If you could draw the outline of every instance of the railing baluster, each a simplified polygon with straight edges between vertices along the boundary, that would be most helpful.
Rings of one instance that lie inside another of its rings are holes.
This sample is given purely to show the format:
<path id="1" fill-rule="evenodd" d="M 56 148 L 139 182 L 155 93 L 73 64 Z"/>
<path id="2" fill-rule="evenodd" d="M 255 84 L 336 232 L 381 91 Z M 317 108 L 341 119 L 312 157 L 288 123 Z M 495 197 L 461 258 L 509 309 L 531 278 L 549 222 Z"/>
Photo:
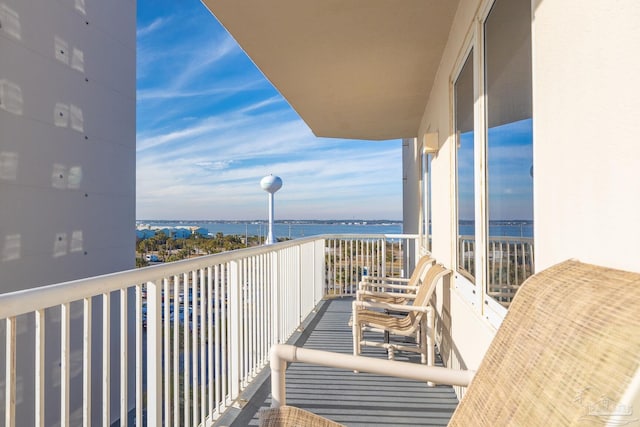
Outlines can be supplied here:
<path id="1" fill-rule="evenodd" d="M 213 355 L 214 345 L 214 329 L 218 328 L 217 320 L 214 320 L 214 314 L 217 310 L 218 299 L 217 298 L 217 293 L 214 297 L 214 275 L 213 277 L 214 270 L 211 266 L 207 268 L 207 294 L 209 299 L 207 302 L 208 313 L 207 321 L 208 327 L 207 331 L 208 335 L 207 344 L 208 367 L 207 371 L 208 377 L 207 386 L 208 396 L 208 412 L 212 419 L 213 419 L 216 408 L 214 401 L 214 397 L 217 401 L 217 391 L 215 394 L 213 390 L 217 390 L 217 380 L 218 376 L 216 375 L 214 384 L 214 359 Z"/>
<path id="2" fill-rule="evenodd" d="M 162 300 L 163 320 L 162 324 L 163 332 L 163 363 L 164 371 L 163 375 L 164 395 L 163 401 L 164 405 L 164 413 L 163 420 L 167 425 L 171 419 L 171 409 L 172 409 L 170 392 L 171 378 L 171 362 L 170 325 L 170 289 L 169 278 L 163 278 Z"/>
<path id="3" fill-rule="evenodd" d="M 15 427 L 15 415 L 16 393 L 16 317 L 10 317 L 6 319 L 6 345 L 5 350 L 6 354 L 5 359 L 6 366 L 5 373 L 5 427 Z"/>
<path id="4" fill-rule="evenodd" d="M 257 318 L 256 325 L 257 323 L 256 341 L 258 357 L 257 359 L 259 369 L 264 365 L 264 357 L 265 352 L 263 347 L 267 331 L 266 326 L 266 319 L 263 318 L 264 314 L 263 310 L 264 294 L 264 274 L 263 255 L 256 256 L 256 293 L 257 299 L 256 304 Z"/>
<path id="5" fill-rule="evenodd" d="M 199 396 L 198 375 L 199 371 L 198 358 L 199 351 L 198 344 L 198 323 L 199 312 L 197 303 L 199 290 L 197 271 L 192 271 L 192 296 L 189 300 L 189 305 L 191 309 L 191 318 L 190 325 L 192 336 L 192 384 L 191 389 L 193 396 L 192 412 L 193 422 L 194 426 L 199 424 Z"/>
<path id="6" fill-rule="evenodd" d="M 88 297 L 83 299 L 83 427 L 91 427 L 91 388 L 92 390 L 91 382 L 92 340 L 92 298 Z"/>
<path id="7" fill-rule="evenodd" d="M 184 425 L 187 426 L 191 425 L 190 412 L 191 401 L 190 384 L 190 344 L 189 323 L 190 319 L 189 306 L 189 274 L 184 272 L 183 277 L 184 286 L 182 299 L 183 301 L 183 353 L 184 366 L 183 375 L 184 405 Z"/>
<path id="8" fill-rule="evenodd" d="M 60 319 L 61 335 L 61 342 L 60 379 L 61 383 L 60 387 L 61 421 L 61 427 L 69 426 L 69 364 L 70 358 L 69 354 L 70 350 L 70 327 L 69 323 L 70 315 L 69 311 L 70 307 L 69 303 L 61 305 Z"/>
<path id="9" fill-rule="evenodd" d="M 45 410 L 44 399 L 45 369 L 44 363 L 45 357 L 45 309 L 35 310 L 35 425 L 37 426 L 44 427 L 44 414 Z"/>
<path id="10" fill-rule="evenodd" d="M 220 414 L 221 410 L 221 405 L 224 400 L 221 391 L 222 382 L 221 371 L 221 363 L 220 359 L 221 355 L 221 333 L 222 325 L 220 313 L 224 304 L 224 300 L 222 300 L 220 289 L 221 287 L 220 272 L 221 266 L 217 264 L 214 268 L 214 299 L 213 324 L 215 325 L 213 347 L 213 357 L 214 367 L 212 370 L 214 373 L 215 387 L 215 391 L 214 395 L 215 399 L 215 410 L 216 414 Z"/>
<path id="11" fill-rule="evenodd" d="M 180 287 L 180 275 L 174 275 L 173 292 L 172 303 L 173 301 L 173 384 L 173 425 L 178 427 L 180 418 L 180 388 L 179 384 L 180 374 L 179 364 L 180 356 L 180 314 L 180 303 L 179 299 Z"/>
<path id="12" fill-rule="evenodd" d="M 245 273 L 246 277 L 244 282 L 246 287 L 245 313 L 247 313 L 248 321 L 244 326 L 247 345 L 246 350 L 248 363 L 246 369 L 246 378 L 244 384 L 245 386 L 254 373 L 255 361 L 255 313 L 254 309 L 255 305 L 255 301 L 253 297 L 253 293 L 255 285 L 253 281 L 254 277 L 254 259 L 252 257 L 247 259 L 245 269 Z"/>
<path id="13" fill-rule="evenodd" d="M 162 426 L 162 352 L 161 317 L 161 287 L 157 282 L 147 282 L 147 426 Z"/>
<path id="14" fill-rule="evenodd" d="M 143 385 L 142 381 L 143 377 L 143 367 L 142 352 L 143 346 L 142 327 L 143 323 L 142 302 L 142 285 L 136 285 L 136 299 L 135 304 L 136 326 L 136 389 L 136 409 L 135 426 L 141 426 L 143 422 Z"/>
<path id="15" fill-rule="evenodd" d="M 230 279 L 229 289 L 230 293 L 229 298 L 229 312 L 230 340 L 228 349 L 230 354 L 229 366 L 230 372 L 230 399 L 235 400 L 239 394 L 241 377 L 240 371 L 242 364 L 241 342 L 242 342 L 241 332 L 242 310 L 242 295 L 241 272 L 241 262 L 233 260 L 228 264 L 229 270 L 229 281 Z"/>
<path id="16" fill-rule="evenodd" d="M 127 295 L 128 289 L 120 289 L 120 427 L 128 427 L 128 340 L 127 342 L 128 332 L 127 303 Z"/>
<path id="17" fill-rule="evenodd" d="M 102 405 L 102 423 L 103 427 L 110 426 L 110 359 L 111 355 L 110 340 L 110 292 L 106 292 L 102 294 L 103 303 L 102 308 L 103 313 L 102 320 Z"/>
<path id="18" fill-rule="evenodd" d="M 220 316 L 221 320 L 221 339 L 222 347 L 221 351 L 222 359 L 221 363 L 222 369 L 222 376 L 221 383 L 222 389 L 220 397 L 223 409 L 230 403 L 231 399 L 229 395 L 229 389 L 228 385 L 231 377 L 229 374 L 228 341 L 228 309 L 230 294 L 230 281 L 231 283 L 229 268 L 230 263 L 225 264 L 221 265 L 221 287 L 222 291 L 221 298 L 221 303 L 222 311 Z"/>
<path id="19" fill-rule="evenodd" d="M 258 289 L 256 271 L 258 267 L 256 257 L 251 257 L 251 282 L 250 280 L 251 306 L 252 319 L 251 328 L 251 341 L 252 345 L 251 352 L 251 356 L 252 360 L 251 365 L 251 379 L 256 375 L 259 362 L 258 354 L 259 350 L 258 345 L 258 321 L 257 323 L 258 310 L 257 287 Z"/>
<path id="20" fill-rule="evenodd" d="M 242 318 L 240 325 L 239 323 L 240 338 L 239 336 L 240 343 L 239 347 L 240 361 L 239 369 L 240 389 L 242 389 L 246 382 L 246 375 L 248 371 L 248 350 L 249 346 L 248 342 L 249 316 L 247 302 L 248 298 L 247 294 L 248 290 L 247 279 L 247 260 L 243 258 L 240 262 L 242 267 L 240 273 L 240 277 L 239 281 L 240 291 L 239 295 Z"/>
<path id="21" fill-rule="evenodd" d="M 206 382 L 206 355 L 205 351 L 206 341 L 206 334 L 208 325 L 206 316 L 207 314 L 208 296 L 207 289 L 205 285 L 205 270 L 204 268 L 200 270 L 200 296 L 199 300 L 200 310 L 200 318 L 199 322 L 200 326 L 199 330 L 200 350 L 200 402 L 200 422 L 204 423 L 206 417 L 207 401 L 205 386 Z"/>

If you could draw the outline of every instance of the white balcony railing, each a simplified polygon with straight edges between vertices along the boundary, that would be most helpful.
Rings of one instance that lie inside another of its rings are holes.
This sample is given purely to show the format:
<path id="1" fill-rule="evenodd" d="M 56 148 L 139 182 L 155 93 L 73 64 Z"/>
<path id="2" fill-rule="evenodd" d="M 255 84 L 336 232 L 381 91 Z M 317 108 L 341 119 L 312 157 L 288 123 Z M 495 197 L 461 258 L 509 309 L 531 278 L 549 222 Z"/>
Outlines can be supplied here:
<path id="1" fill-rule="evenodd" d="M 488 281 L 487 288 L 487 294 L 504 306 L 508 307 L 515 294 L 522 283 L 534 273 L 534 243 L 533 238 L 523 237 L 490 237 L 488 241 L 487 268 Z M 475 255 L 475 238 L 471 236 L 459 236 L 458 247 L 459 267 L 467 272 L 474 271 Z"/>
<path id="2" fill-rule="evenodd" d="M 0 295 L 0 318 L 6 322 L 4 397 L 4 415 L 7 427 L 16 425 L 16 405 L 32 404 L 36 426 L 59 422 L 50 419 L 51 406 L 58 408 L 60 425 L 78 424 L 107 426 L 119 419 L 121 425 L 211 425 L 229 406 L 267 363 L 271 345 L 285 342 L 323 297 L 353 294 L 363 272 L 401 276 L 410 270 L 417 250 L 417 236 L 351 235 L 347 236 L 325 235 L 208 256 Z M 53 354 L 45 344 L 46 330 L 52 326 L 60 329 L 60 342 Z M 45 361 L 59 360 L 59 377 L 54 380 L 56 393 L 51 394 L 51 376 L 45 374 Z M 36 352 L 31 375 L 21 376 L 15 362 L 29 359 L 27 352 Z M 82 393 L 71 389 L 72 376 L 81 376 Z M 75 322 L 83 338 L 70 336 Z M 91 380 L 96 369 L 100 371 L 100 383 Z M 44 321 L 52 312 L 60 323 Z M 72 342 L 81 344 L 77 352 L 72 350 Z M 33 378 L 32 386 L 18 378 Z M 29 328 L 34 329 L 29 333 L 17 333 Z M 112 365 L 117 367 L 118 373 L 111 373 Z M 21 343 L 26 338 L 35 343 Z"/>

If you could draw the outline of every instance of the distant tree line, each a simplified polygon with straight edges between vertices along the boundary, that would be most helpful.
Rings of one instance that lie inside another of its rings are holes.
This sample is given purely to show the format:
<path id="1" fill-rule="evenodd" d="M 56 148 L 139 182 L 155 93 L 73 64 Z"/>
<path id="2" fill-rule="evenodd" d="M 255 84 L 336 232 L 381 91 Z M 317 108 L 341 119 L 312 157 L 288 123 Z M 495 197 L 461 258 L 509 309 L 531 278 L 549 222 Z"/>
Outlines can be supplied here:
<path id="1" fill-rule="evenodd" d="M 155 255 L 160 262 L 172 262 L 196 256 L 208 255 L 228 251 L 254 246 L 258 246 L 264 243 L 263 238 L 255 235 L 249 236 L 230 235 L 225 235 L 219 231 L 215 236 L 203 236 L 195 234 L 187 238 L 173 238 L 160 231 L 155 236 L 143 239 L 137 237 L 136 244 L 136 267 L 143 267 L 149 265 L 146 255 Z M 288 240 L 288 238 L 279 239 L 277 241 Z"/>

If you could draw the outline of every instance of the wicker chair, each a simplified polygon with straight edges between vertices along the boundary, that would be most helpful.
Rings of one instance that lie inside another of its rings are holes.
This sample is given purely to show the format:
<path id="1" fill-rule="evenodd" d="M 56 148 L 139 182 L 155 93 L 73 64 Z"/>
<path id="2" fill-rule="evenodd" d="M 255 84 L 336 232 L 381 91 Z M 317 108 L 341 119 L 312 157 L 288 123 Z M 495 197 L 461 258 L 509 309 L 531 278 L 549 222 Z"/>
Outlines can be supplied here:
<path id="1" fill-rule="evenodd" d="M 610 425 L 634 425 L 640 422 L 640 274 L 590 265 L 571 260 L 554 266 L 531 277 L 521 287 L 450 422 L 449 426 Z M 317 360 L 332 361 L 331 352 L 326 356 L 316 356 L 307 362 L 320 364 Z M 353 370 L 353 365 L 367 358 L 348 356 L 352 358 L 351 365 L 344 363 L 342 367 Z M 426 372 L 440 373 L 443 368 L 423 367 Z M 416 365 L 393 361 L 379 361 L 388 364 Z M 316 425 L 301 423 L 280 425 Z M 286 404 L 286 398 L 281 397 L 282 404 Z M 447 372 L 461 372 L 446 368 Z M 281 393 L 274 388 L 272 394 Z"/>
<path id="2" fill-rule="evenodd" d="M 360 355 L 362 346 L 372 346 L 385 348 L 388 352 L 389 359 L 394 359 L 395 351 L 400 350 L 421 353 L 421 362 L 432 365 L 434 361 L 433 318 L 430 305 L 430 301 L 436 286 L 440 279 L 451 272 L 441 265 L 437 264 L 425 270 L 423 282 L 419 287 L 412 305 L 406 304 L 391 304 L 380 302 L 354 301 L 352 326 L 353 330 L 354 355 Z M 409 343 L 396 343 L 373 341 L 363 339 L 363 329 L 398 335 L 404 337 L 415 337 L 415 344 Z M 376 311 L 371 309 L 386 310 L 387 312 Z M 398 316 L 394 313 L 404 313 Z"/>
<path id="3" fill-rule="evenodd" d="M 287 426 L 292 427 L 343 427 L 343 425 L 332 421 L 307 411 L 291 406 L 282 406 L 278 408 L 271 408 L 259 411 L 259 425 L 262 427 L 283 427 Z"/>

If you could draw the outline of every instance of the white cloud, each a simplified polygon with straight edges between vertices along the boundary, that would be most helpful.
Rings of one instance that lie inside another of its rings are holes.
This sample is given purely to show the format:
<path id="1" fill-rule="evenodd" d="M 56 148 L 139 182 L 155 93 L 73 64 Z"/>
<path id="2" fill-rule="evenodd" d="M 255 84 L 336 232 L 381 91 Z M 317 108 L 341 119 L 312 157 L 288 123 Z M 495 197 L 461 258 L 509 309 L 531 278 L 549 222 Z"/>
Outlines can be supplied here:
<path id="1" fill-rule="evenodd" d="M 160 29 L 166 25 L 171 19 L 164 17 L 159 17 L 154 20 L 146 26 L 140 27 L 137 29 L 136 34 L 137 37 L 143 37 L 148 35 Z"/>
<path id="2" fill-rule="evenodd" d="M 285 184 L 277 194 L 279 218 L 378 218 L 397 219 L 401 217 L 402 203 L 401 145 L 399 141 L 370 143 L 316 138 L 305 124 L 253 66 L 228 34 L 208 15 L 208 25 L 194 25 L 193 20 L 177 19 L 177 15 L 147 19 L 152 23 L 138 29 L 137 217 L 152 219 L 246 219 L 263 218 L 266 214 L 266 195 L 259 186 L 260 178 L 271 173 L 279 175 Z"/>

